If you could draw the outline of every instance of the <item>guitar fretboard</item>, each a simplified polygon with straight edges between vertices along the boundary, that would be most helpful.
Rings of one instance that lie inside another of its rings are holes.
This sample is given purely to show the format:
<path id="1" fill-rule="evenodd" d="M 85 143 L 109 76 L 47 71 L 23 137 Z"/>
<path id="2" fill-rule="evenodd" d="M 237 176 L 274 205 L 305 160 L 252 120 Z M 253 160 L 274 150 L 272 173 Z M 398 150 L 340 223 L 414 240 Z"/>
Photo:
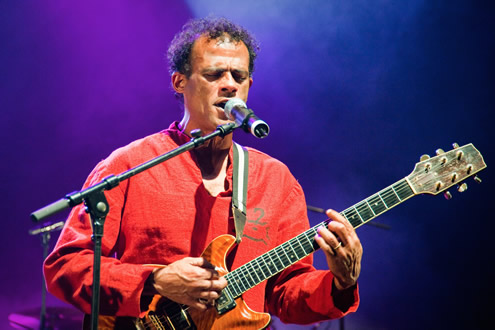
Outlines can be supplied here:
<path id="1" fill-rule="evenodd" d="M 242 295 L 246 291 L 267 279 L 277 274 L 291 265 L 316 251 L 319 247 L 314 238 L 317 232 L 318 227 L 328 225 L 330 220 L 328 219 L 247 263 L 232 271 L 225 276 L 229 284 L 226 289 L 231 293 L 232 297 L 236 298 Z M 360 226 L 380 215 L 413 196 L 414 193 L 405 178 L 388 187 L 343 211 L 341 213 L 352 225 L 355 229 Z"/>

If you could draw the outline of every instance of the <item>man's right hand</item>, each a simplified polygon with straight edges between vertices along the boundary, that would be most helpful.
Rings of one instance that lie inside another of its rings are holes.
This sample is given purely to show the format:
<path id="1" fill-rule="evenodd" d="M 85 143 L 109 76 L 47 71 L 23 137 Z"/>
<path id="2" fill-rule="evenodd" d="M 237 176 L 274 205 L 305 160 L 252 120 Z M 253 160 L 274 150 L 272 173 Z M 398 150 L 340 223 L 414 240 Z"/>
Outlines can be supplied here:
<path id="1" fill-rule="evenodd" d="M 201 257 L 197 258 L 189 257 L 176 261 L 165 267 L 153 270 L 154 288 L 159 294 L 173 301 L 190 306 L 199 310 L 206 310 L 208 306 L 212 306 L 214 301 L 220 297 L 220 292 L 227 286 L 227 282 L 224 277 L 220 277 L 214 266 L 205 259 Z"/>

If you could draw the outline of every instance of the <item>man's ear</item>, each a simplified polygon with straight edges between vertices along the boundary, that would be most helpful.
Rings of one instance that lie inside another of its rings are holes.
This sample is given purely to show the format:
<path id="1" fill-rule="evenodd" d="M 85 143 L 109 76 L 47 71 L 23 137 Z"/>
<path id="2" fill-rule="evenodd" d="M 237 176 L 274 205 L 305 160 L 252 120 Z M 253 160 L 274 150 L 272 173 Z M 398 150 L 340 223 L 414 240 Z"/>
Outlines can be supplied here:
<path id="1" fill-rule="evenodd" d="M 185 84 L 186 86 L 187 79 L 185 75 L 179 72 L 174 72 L 172 75 L 171 79 L 172 81 L 172 85 L 175 91 L 176 92 L 181 94 L 184 92 Z"/>
<path id="2" fill-rule="evenodd" d="M 250 89 L 253 83 L 253 79 L 251 76 L 249 79 L 249 85 Z"/>

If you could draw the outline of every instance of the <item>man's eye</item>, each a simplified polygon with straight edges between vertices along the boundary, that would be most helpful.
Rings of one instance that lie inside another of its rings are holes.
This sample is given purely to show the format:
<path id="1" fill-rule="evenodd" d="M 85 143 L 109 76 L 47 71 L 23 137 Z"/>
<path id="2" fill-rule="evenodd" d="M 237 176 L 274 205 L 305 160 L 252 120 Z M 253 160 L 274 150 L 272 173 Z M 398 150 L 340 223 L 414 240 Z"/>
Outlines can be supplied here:
<path id="1" fill-rule="evenodd" d="M 222 74 L 216 73 L 209 73 L 204 75 L 207 80 L 213 80 L 218 79 L 221 75 Z"/>
<path id="2" fill-rule="evenodd" d="M 238 76 L 234 76 L 234 78 L 237 82 L 241 83 L 245 81 L 247 78 L 246 76 L 236 75 Z"/>

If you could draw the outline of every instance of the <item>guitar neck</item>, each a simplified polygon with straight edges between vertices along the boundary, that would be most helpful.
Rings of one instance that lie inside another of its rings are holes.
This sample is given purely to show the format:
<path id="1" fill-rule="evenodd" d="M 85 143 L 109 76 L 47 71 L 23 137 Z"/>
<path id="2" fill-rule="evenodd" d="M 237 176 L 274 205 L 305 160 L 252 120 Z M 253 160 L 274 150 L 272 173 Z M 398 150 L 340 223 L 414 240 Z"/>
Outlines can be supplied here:
<path id="1" fill-rule="evenodd" d="M 291 265 L 316 251 L 319 247 L 314 238 L 317 232 L 318 227 L 328 225 L 330 220 L 328 219 L 293 238 L 234 270 L 226 275 L 228 283 L 227 289 L 234 298 L 241 296 L 246 291 L 267 279 L 279 273 Z M 399 204 L 415 195 L 406 178 L 405 178 L 341 212 L 342 215 L 356 228 L 384 213 Z"/>

